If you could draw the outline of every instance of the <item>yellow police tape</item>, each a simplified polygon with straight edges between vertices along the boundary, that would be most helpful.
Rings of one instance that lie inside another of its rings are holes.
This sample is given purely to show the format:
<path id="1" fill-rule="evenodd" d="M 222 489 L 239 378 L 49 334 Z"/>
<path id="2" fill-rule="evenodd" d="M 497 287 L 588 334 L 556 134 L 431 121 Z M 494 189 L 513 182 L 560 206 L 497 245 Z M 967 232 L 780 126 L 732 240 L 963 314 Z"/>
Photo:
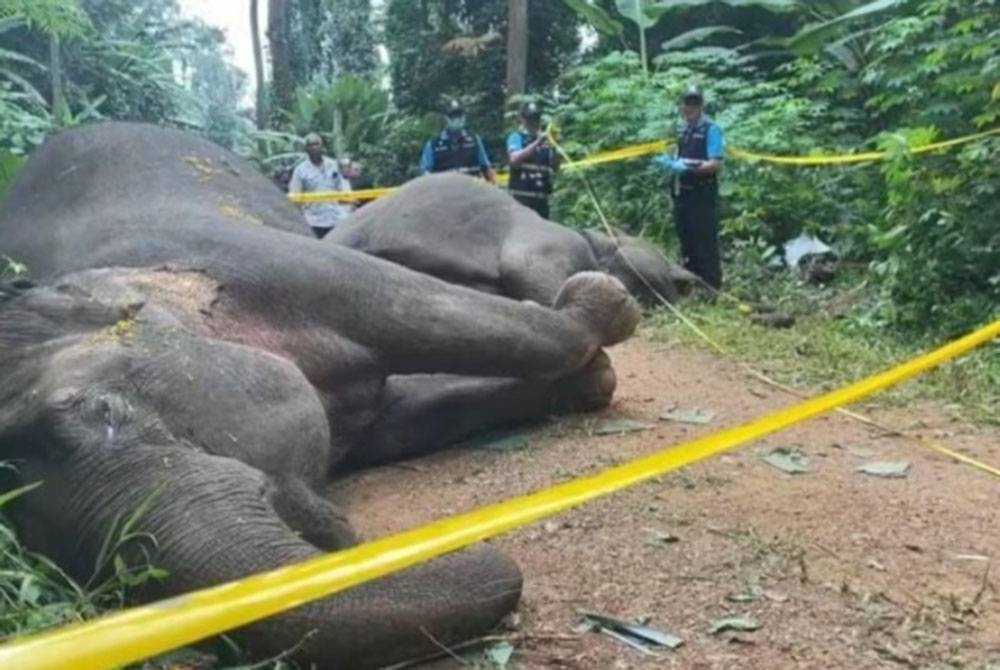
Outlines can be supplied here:
<path id="1" fill-rule="evenodd" d="M 784 156 L 756 153 L 738 149 L 730 149 L 726 152 L 733 158 L 756 162 L 807 167 L 816 166 L 847 165 L 878 161 L 886 158 L 887 152 L 878 151 L 836 155 Z M 656 141 L 604 152 L 576 161 L 568 162 L 562 166 L 565 171 L 621 161 L 663 152 L 669 149 L 671 144 L 665 141 Z M 387 187 L 347 192 L 321 192 L 290 194 L 288 199 L 299 204 L 365 201 L 384 197 L 396 191 L 399 187 Z M 1000 127 L 987 131 L 913 148 L 910 153 L 921 155 L 1000 135 Z M 501 185 L 506 184 L 510 175 L 500 174 L 497 181 Z"/>
<path id="2" fill-rule="evenodd" d="M 23 638 L 0 648 L 0 667 L 21 670 L 104 670 L 140 660 L 230 630 L 418 564 L 694 463 L 860 400 L 876 392 L 919 375 L 1000 336 L 1000 319 L 939 349 L 844 388 L 773 413 L 747 424 L 728 429 L 553 488 L 485 507 L 400 534 L 301 563 L 51 632 Z"/>
<path id="3" fill-rule="evenodd" d="M 604 152 L 577 161 L 573 161 L 563 164 L 562 169 L 567 170 L 578 169 L 608 163 L 615 162 L 666 151 L 670 145 L 664 141 L 657 141 Z M 399 187 L 386 187 L 346 192 L 334 192 L 330 191 L 290 194 L 289 199 L 293 202 L 300 204 L 311 204 L 318 203 L 364 201 L 378 199 L 386 196 L 396 191 Z M 509 179 L 509 174 L 503 173 L 497 175 L 497 181 L 499 185 L 505 185 Z"/>
<path id="4" fill-rule="evenodd" d="M 728 152 L 735 158 L 783 165 L 814 166 L 856 164 L 881 160 L 887 156 L 887 152 L 878 151 L 839 155 L 823 155 L 791 157 L 755 153 L 737 149 L 733 149 Z M 990 130 L 950 140 L 933 143 L 912 148 L 910 152 L 917 155 L 929 153 L 976 141 L 1000 134 L 1000 127 Z"/>

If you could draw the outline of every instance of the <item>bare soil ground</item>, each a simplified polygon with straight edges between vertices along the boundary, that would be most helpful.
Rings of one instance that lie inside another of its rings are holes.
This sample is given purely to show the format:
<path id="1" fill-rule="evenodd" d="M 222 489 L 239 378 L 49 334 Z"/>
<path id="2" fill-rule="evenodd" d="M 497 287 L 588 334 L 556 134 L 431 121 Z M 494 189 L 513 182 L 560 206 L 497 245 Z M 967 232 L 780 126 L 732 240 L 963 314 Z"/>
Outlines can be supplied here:
<path id="1" fill-rule="evenodd" d="M 881 435 L 847 418 L 834 414 L 496 540 L 496 544 L 518 561 L 525 574 L 525 595 L 510 638 L 517 648 L 511 668 L 754 670 L 842 668 L 856 670 L 895 668 L 995 670 L 1000 667 L 1000 566 L 988 567 L 1000 558 L 1000 480 L 898 438 Z M 752 418 L 795 401 L 746 377 L 733 364 L 696 351 L 666 348 L 635 340 L 611 352 L 621 381 L 614 405 L 600 415 L 565 418 L 530 431 L 530 449 L 514 452 L 453 450 L 406 464 L 363 473 L 336 485 L 332 495 L 348 501 L 354 526 L 370 539 L 583 475 Z M 940 438 L 948 446 L 1000 467 L 1000 431 L 961 425 L 931 406 L 868 411 L 888 424 Z M 622 618 L 650 616 L 650 625 L 683 637 L 684 646 L 649 657 L 603 634 L 574 632 L 580 609 L 596 610 Z M 812 473 L 791 476 L 761 461 L 761 456 L 777 446 L 798 446 L 811 459 Z M 859 464 L 885 460 L 909 460 L 913 465 L 906 479 L 882 479 L 855 472 Z M 595 436 L 592 429 L 602 421 L 620 416 L 655 424 L 650 430 L 619 436 Z M 660 414 L 673 407 L 699 408 L 715 414 L 711 424 L 694 426 L 657 421 Z M 762 626 L 755 632 L 711 635 L 712 621 L 731 616 L 749 616 Z M 656 543 L 656 533 L 676 535 L 676 543 Z M 462 667 L 454 660 L 436 667 Z"/>

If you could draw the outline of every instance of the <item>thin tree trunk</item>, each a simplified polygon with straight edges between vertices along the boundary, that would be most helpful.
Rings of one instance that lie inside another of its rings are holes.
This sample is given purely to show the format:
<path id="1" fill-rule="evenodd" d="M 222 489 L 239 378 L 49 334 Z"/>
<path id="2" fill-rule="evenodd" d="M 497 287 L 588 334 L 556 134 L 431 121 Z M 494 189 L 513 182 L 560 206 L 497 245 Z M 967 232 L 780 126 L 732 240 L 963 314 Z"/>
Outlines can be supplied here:
<path id="1" fill-rule="evenodd" d="M 508 0 L 508 27 L 506 84 L 508 97 L 524 93 L 526 89 L 527 67 L 529 37 L 528 14 L 528 0 Z"/>
<path id="2" fill-rule="evenodd" d="M 288 18 L 289 6 L 288 0 L 268 0 L 269 11 L 267 36 L 269 41 L 272 67 L 272 99 L 273 105 L 272 114 L 282 110 L 288 110 L 292 105 L 294 97 L 295 84 L 289 40 L 289 22 Z"/>
<path id="3" fill-rule="evenodd" d="M 643 72 L 648 75 L 646 31 L 641 22 L 637 20 L 637 25 L 639 33 L 640 51 L 640 56 Z M 640 0 L 634 0 L 635 4 L 635 15 L 637 19 L 642 16 L 642 6 Z"/>
<path id="4" fill-rule="evenodd" d="M 256 85 L 256 121 L 258 130 L 263 130 L 267 128 L 269 118 L 267 94 L 259 22 L 259 5 L 258 0 L 250 0 L 250 16 Z"/>
<path id="5" fill-rule="evenodd" d="M 66 114 L 61 57 L 61 49 L 60 38 L 53 34 L 50 38 L 50 59 L 49 68 L 51 81 L 52 95 L 51 105 L 52 115 L 56 125 L 60 126 L 64 125 Z"/>

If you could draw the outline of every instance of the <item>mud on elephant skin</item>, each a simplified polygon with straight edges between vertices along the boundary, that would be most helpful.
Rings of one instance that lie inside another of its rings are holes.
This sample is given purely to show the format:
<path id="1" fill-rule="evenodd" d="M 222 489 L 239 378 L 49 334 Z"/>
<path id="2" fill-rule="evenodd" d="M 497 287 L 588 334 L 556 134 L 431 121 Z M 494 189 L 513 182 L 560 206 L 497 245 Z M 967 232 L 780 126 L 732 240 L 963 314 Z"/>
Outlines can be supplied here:
<path id="1" fill-rule="evenodd" d="M 380 259 L 297 234 L 301 222 L 270 183 L 229 154 L 189 134 L 134 124 L 99 124 L 57 134 L 34 154 L 0 208 L 0 251 L 29 265 L 41 287 L 0 291 L 0 460 L 16 459 L 23 482 L 46 482 L 19 500 L 16 513 L 27 542 L 72 568 L 89 567 L 111 523 L 159 490 L 143 526 L 159 540 L 156 563 L 170 573 L 162 595 L 220 583 L 355 543 L 343 512 L 314 492 L 341 468 L 407 457 L 456 442 L 468 433 L 561 410 L 603 406 L 613 393 L 614 375 L 601 349 L 629 336 L 638 322 L 638 308 L 620 283 L 601 273 L 579 273 L 567 279 L 551 309 L 462 288 Z M 445 644 L 486 633 L 519 600 L 520 576 L 515 564 L 494 550 L 484 547 L 459 553 L 256 624 L 241 632 L 248 645 L 265 655 L 300 646 L 300 656 L 320 667 L 376 667 L 436 650 L 426 632 Z M 202 169 L 228 163 L 234 170 Z"/>
<path id="2" fill-rule="evenodd" d="M 456 174 L 424 176 L 408 183 L 396 193 L 358 210 L 325 238 L 323 243 L 343 245 L 458 284 L 516 299 L 551 305 L 562 284 L 573 274 L 584 271 L 603 271 L 619 279 L 636 299 L 648 306 L 660 306 L 660 297 L 673 302 L 686 295 L 698 280 L 693 274 L 668 260 L 656 247 L 640 239 L 618 233 L 615 240 L 598 231 L 579 232 L 544 219 L 502 191 L 479 180 Z"/>

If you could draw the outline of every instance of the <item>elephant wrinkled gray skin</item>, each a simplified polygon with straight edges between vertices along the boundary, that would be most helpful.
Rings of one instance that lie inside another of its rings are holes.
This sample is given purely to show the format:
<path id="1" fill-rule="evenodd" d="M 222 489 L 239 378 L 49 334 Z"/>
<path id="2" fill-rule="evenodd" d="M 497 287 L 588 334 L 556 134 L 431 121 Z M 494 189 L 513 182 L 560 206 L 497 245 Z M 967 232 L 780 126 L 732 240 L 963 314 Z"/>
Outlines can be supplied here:
<path id="1" fill-rule="evenodd" d="M 90 565 L 115 516 L 130 513 L 155 490 L 157 496 L 142 524 L 158 541 L 156 564 L 171 573 L 158 596 L 211 585 L 350 545 L 355 540 L 342 512 L 315 493 L 329 475 L 343 467 L 403 458 L 453 443 L 473 431 L 563 410 L 597 408 L 608 403 L 616 380 L 602 348 L 628 338 L 638 322 L 638 307 L 619 282 L 601 273 L 578 273 L 566 281 L 549 308 L 470 290 L 340 246 L 318 243 L 280 192 L 243 160 L 192 135 L 138 124 L 101 124 L 60 133 L 35 152 L 0 209 L 0 252 L 27 264 L 42 287 L 0 290 L 0 459 L 16 459 L 22 482 L 45 481 L 17 503 L 16 515 L 27 542 L 81 573 Z M 452 555 L 248 627 L 242 638 L 260 653 L 277 653 L 302 643 L 300 655 L 321 668 L 379 666 L 435 650 L 430 636 L 445 644 L 485 633 L 517 605 L 522 580 L 515 564 L 489 546 Z"/>
<path id="2" fill-rule="evenodd" d="M 394 194 L 358 210 L 326 237 L 323 242 L 343 245 L 455 283 L 515 299 L 550 304 L 564 282 L 577 271 L 603 271 L 619 279 L 639 301 L 648 306 L 660 306 L 659 296 L 673 302 L 689 292 L 698 279 L 686 270 L 668 260 L 654 246 L 638 238 L 618 234 L 619 244 L 599 231 L 579 232 L 546 220 L 487 183 L 450 173 L 427 176 L 411 181 Z"/>

